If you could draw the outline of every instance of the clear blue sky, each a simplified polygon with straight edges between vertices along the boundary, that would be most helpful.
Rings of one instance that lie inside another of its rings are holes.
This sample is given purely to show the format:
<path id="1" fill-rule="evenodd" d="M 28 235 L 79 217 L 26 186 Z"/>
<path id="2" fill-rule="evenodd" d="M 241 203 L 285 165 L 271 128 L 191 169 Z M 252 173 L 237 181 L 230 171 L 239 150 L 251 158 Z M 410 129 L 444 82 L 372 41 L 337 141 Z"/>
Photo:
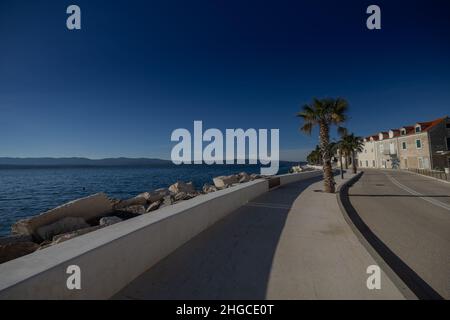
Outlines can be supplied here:
<path id="1" fill-rule="evenodd" d="M 446 0 L 408 1 L 268 1 L 202 0 L 182 1 L 66 0 L 44 1 L 0 0 L 0 156 L 36 157 L 41 156 L 79 156 L 95 158 L 120 156 L 169 158 L 171 148 L 170 135 L 175 128 L 192 128 L 193 120 L 203 120 L 205 127 L 228 128 L 279 128 L 282 159 L 299 160 L 316 144 L 317 131 L 309 138 L 298 131 L 299 121 L 295 116 L 302 104 L 310 101 L 312 97 L 341 96 L 349 100 L 351 106 L 348 127 L 358 135 L 367 135 L 389 128 L 448 115 L 450 111 L 450 3 Z M 82 12 L 82 31 L 66 30 L 66 7 L 71 4 L 80 5 Z M 382 30 L 370 31 L 365 27 L 367 5 L 379 4 L 382 11 Z"/>

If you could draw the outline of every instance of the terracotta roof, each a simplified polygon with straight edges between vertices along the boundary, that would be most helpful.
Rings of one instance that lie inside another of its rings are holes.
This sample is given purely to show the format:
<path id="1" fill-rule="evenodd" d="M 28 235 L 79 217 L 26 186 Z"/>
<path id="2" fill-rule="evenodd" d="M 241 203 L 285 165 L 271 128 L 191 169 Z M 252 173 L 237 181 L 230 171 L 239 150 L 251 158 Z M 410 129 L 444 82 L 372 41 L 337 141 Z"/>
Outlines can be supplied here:
<path id="1" fill-rule="evenodd" d="M 444 117 L 442 118 L 441 118 L 427 122 L 421 122 L 417 123 L 421 126 L 421 131 L 427 131 L 429 130 L 440 123 L 446 120 L 447 118 L 448 117 Z"/>
<path id="2" fill-rule="evenodd" d="M 371 135 L 365 138 L 370 141 L 371 137 L 372 138 L 376 141 L 378 140 L 378 134 L 374 134 L 376 135 Z"/>
<path id="3" fill-rule="evenodd" d="M 389 131 L 393 131 L 393 137 L 397 137 L 400 136 L 400 130 L 398 129 L 392 129 Z"/>
<path id="4" fill-rule="evenodd" d="M 383 139 L 388 139 L 389 137 L 389 136 L 388 132 L 379 132 L 383 135 Z"/>
<path id="5" fill-rule="evenodd" d="M 415 128 L 418 123 L 421 127 L 421 132 L 425 132 L 428 131 L 437 125 L 445 121 L 450 117 L 446 116 L 445 117 L 439 118 L 431 121 L 425 122 L 419 122 L 415 125 L 411 126 L 404 126 L 399 129 L 391 129 L 394 133 L 394 137 L 396 137 L 401 136 L 400 132 L 401 128 L 406 130 L 406 135 L 415 134 Z M 366 138 L 366 139 L 370 140 L 372 137 L 374 141 L 379 141 L 379 134 L 382 133 L 383 135 L 383 139 L 389 139 L 389 135 L 388 132 L 383 131 L 375 135 L 371 135 Z"/>
<path id="6" fill-rule="evenodd" d="M 406 131 L 406 135 L 408 135 L 414 133 L 415 133 L 415 127 L 413 126 L 405 126 L 400 129 L 405 129 Z"/>

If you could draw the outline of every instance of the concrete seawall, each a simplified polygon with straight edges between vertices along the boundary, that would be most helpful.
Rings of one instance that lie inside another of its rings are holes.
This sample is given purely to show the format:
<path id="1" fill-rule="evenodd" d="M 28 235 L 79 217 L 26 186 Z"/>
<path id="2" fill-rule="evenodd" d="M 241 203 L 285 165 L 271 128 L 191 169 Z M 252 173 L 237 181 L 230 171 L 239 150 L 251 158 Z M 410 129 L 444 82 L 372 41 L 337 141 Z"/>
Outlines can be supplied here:
<path id="1" fill-rule="evenodd" d="M 108 299 L 138 276 L 185 243 L 236 209 L 269 190 L 269 188 L 322 175 L 320 171 L 278 176 L 269 180 L 258 180 L 191 199 L 159 210 L 153 213 L 140 216 L 76 238 L 0 265 L 0 299 Z M 68 290 L 66 284 L 69 275 L 65 272 L 70 265 L 78 265 L 81 270 L 81 290 Z"/>

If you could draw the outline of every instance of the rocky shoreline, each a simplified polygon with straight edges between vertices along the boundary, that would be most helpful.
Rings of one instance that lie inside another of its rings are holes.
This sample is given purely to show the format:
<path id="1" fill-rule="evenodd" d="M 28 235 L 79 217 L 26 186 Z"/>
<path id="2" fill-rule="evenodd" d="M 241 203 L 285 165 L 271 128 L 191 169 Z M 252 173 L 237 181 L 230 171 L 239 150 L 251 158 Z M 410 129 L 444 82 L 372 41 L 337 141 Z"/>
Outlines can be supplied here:
<path id="1" fill-rule="evenodd" d="M 11 235 L 0 239 L 0 264 L 77 237 L 144 214 L 149 214 L 161 208 L 206 194 L 265 177 L 255 174 L 242 173 L 226 176 L 213 177 L 213 184 L 204 184 L 200 191 L 196 189 L 192 182 L 185 182 L 179 181 L 168 187 L 142 193 L 130 199 L 112 199 L 103 193 L 96 194 L 67 203 L 36 216 L 18 221 L 11 227 Z"/>

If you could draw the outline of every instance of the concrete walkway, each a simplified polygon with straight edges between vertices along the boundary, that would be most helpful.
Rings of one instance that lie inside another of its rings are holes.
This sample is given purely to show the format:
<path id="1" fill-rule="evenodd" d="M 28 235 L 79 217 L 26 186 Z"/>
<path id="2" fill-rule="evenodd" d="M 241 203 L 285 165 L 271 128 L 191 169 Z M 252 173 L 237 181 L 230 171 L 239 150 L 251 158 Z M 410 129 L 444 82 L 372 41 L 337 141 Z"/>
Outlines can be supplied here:
<path id="1" fill-rule="evenodd" d="M 368 290 L 366 286 L 367 276 L 366 271 L 368 266 L 377 264 L 360 242 L 346 222 L 338 206 L 336 195 L 322 193 L 322 180 L 314 178 L 277 188 L 265 194 L 244 206 L 193 239 L 139 277 L 116 295 L 114 299 L 405 299 L 401 293 L 383 272 L 381 276 L 381 290 Z"/>

